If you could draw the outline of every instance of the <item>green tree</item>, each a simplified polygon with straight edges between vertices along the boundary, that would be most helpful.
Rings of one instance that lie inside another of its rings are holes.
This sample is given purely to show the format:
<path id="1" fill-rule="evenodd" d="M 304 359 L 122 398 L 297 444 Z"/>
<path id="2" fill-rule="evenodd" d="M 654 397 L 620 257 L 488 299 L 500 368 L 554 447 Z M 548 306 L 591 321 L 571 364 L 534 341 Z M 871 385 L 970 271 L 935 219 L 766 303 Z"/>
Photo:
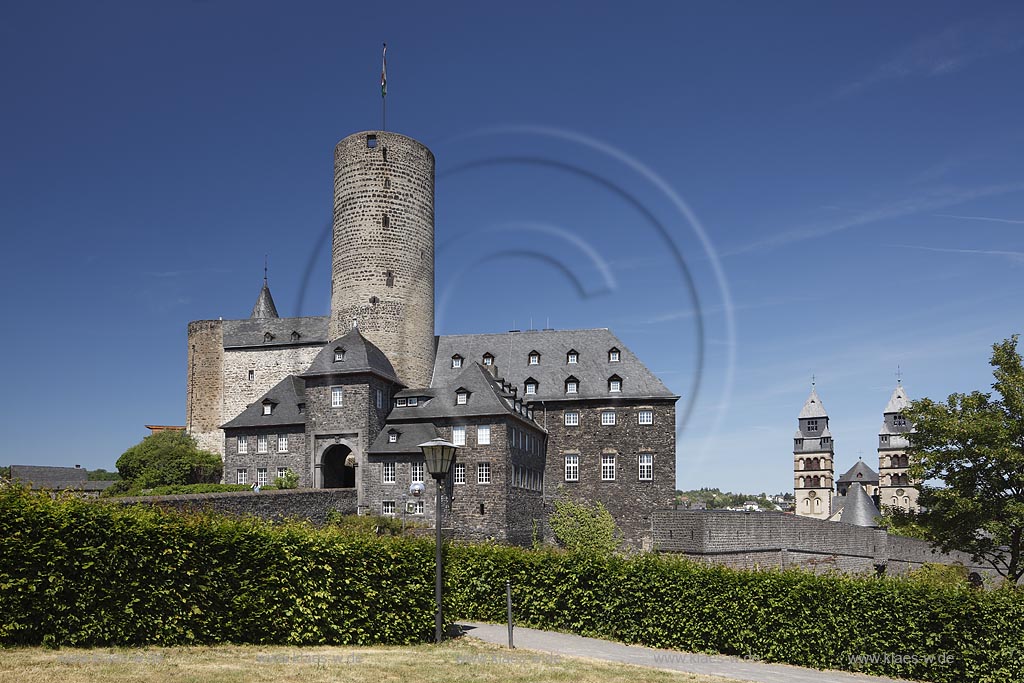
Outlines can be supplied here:
<path id="1" fill-rule="evenodd" d="M 995 381 L 992 386 L 999 398 L 989 393 L 951 394 L 944 403 L 923 399 L 913 402 L 906 412 L 915 426 L 910 449 L 912 476 L 923 482 L 920 495 L 922 511 L 916 518 L 931 540 L 944 550 L 961 550 L 990 565 L 1013 584 L 1017 584 L 1024 572 L 1021 554 L 1024 541 L 1024 369 L 1015 336 L 993 345 L 991 360 Z M 943 486 L 931 485 L 936 479 L 945 482 Z"/>
<path id="2" fill-rule="evenodd" d="M 120 476 L 118 472 L 110 472 L 103 468 L 100 468 L 88 471 L 88 480 L 95 481 L 116 481 L 120 479 Z"/>
<path id="3" fill-rule="evenodd" d="M 134 492 L 159 486 L 211 483 L 219 483 L 223 467 L 220 457 L 213 453 L 199 449 L 194 439 L 182 431 L 162 431 L 145 437 L 141 442 L 130 448 L 116 461 L 118 471 L 123 481 L 111 488 L 121 493 Z"/>
<path id="4" fill-rule="evenodd" d="M 600 501 L 590 504 L 563 499 L 558 499 L 553 502 L 555 509 L 548 520 L 556 540 L 566 548 L 608 555 L 618 548 L 621 541 L 621 534 L 607 508 Z"/>

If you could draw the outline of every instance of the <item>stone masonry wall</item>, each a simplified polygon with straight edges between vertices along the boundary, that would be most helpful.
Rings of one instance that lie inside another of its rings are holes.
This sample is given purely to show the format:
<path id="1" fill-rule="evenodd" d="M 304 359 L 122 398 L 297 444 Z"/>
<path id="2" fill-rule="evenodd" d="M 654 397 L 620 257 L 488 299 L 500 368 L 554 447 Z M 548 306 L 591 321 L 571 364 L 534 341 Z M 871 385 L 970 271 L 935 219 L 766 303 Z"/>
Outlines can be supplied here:
<path id="1" fill-rule="evenodd" d="M 253 516 L 272 521 L 278 521 L 290 518 L 307 519 L 318 525 L 324 524 L 332 511 L 344 514 L 356 514 L 356 492 L 351 489 L 294 489 L 290 490 L 265 490 L 258 493 L 248 492 L 231 492 L 202 494 L 101 499 L 112 504 L 155 506 L 183 511 L 204 510 L 236 515 Z"/>
<path id="2" fill-rule="evenodd" d="M 221 424 L 235 418 L 251 404 L 289 375 L 300 374 L 306 370 L 323 346 L 317 345 L 290 345 L 261 348 L 257 347 L 225 350 L 223 354 L 223 399 Z M 254 379 L 250 381 L 247 374 L 253 369 Z"/>
<path id="3" fill-rule="evenodd" d="M 287 426 L 229 429 L 225 441 L 224 472 L 223 481 L 229 484 L 238 483 L 238 469 L 246 470 L 246 483 L 256 483 L 259 468 L 267 468 L 268 483 L 272 483 L 276 476 L 277 469 L 281 467 L 290 469 L 299 476 L 299 486 L 312 487 L 312 468 L 306 445 L 305 435 L 301 426 Z M 267 436 L 267 452 L 258 453 L 257 445 L 260 434 Z M 238 439 L 244 439 L 247 444 L 247 452 L 243 454 L 238 453 Z M 287 451 L 282 451 L 280 447 L 282 434 L 287 434 Z"/>
<path id="4" fill-rule="evenodd" d="M 401 381 L 411 387 L 429 387 L 433 364 L 434 330 L 434 156 L 427 147 L 412 139 L 392 132 L 371 131 L 352 134 L 339 142 L 335 150 L 334 225 L 332 252 L 332 296 L 329 332 L 332 339 L 350 331 L 354 319 L 358 321 L 360 331 L 389 357 Z"/>
<path id="5" fill-rule="evenodd" d="M 222 377 L 223 353 L 223 326 L 220 320 L 192 321 L 188 326 L 188 349 L 186 385 L 186 429 L 196 440 L 200 448 L 223 455 L 223 434 L 219 428 L 222 423 L 223 381 Z"/>

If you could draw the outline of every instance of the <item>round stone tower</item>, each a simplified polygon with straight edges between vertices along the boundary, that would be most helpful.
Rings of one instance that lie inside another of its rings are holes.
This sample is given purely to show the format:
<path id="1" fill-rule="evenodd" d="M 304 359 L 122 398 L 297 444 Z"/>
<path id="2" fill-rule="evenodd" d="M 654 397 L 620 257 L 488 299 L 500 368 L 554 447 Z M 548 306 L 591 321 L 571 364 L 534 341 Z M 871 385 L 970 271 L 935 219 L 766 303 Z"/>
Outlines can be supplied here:
<path id="1" fill-rule="evenodd" d="M 365 131 L 343 138 L 335 148 L 334 205 L 330 339 L 345 335 L 354 325 L 388 356 L 400 380 L 409 387 L 428 387 L 432 376 L 434 345 L 434 160 L 432 152 L 417 140 L 387 131 Z"/>

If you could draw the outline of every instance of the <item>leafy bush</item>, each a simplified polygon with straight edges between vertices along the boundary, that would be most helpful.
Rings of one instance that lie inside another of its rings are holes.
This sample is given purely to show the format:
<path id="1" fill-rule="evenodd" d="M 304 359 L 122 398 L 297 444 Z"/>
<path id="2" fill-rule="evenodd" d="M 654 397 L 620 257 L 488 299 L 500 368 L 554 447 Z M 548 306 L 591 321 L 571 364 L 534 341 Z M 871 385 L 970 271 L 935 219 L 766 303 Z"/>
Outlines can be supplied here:
<path id="1" fill-rule="evenodd" d="M 136 493 L 159 486 L 207 483 L 220 483 L 223 465 L 218 455 L 199 449 L 194 439 L 183 431 L 162 431 L 150 435 L 121 455 L 117 461 L 118 472 L 125 483 L 112 485 L 112 493 Z"/>
<path id="2" fill-rule="evenodd" d="M 359 515 L 343 514 L 333 510 L 328 515 L 328 523 L 344 533 L 370 535 L 384 535 L 397 536 L 402 534 L 403 524 L 399 518 L 369 515 Z M 412 526 L 410 523 L 405 526 Z"/>
<path id="3" fill-rule="evenodd" d="M 244 484 L 213 484 L 208 483 L 204 484 L 174 485 L 161 486 L 141 491 L 138 495 L 170 495 L 193 494 L 247 491 L 251 491 L 251 486 Z"/>
<path id="4" fill-rule="evenodd" d="M 287 489 L 294 489 L 298 488 L 299 480 L 299 476 L 295 472 L 288 468 L 283 476 L 276 477 L 272 484 L 274 488 L 282 490 Z"/>
<path id="5" fill-rule="evenodd" d="M 550 515 L 549 522 L 556 540 L 563 546 L 570 549 L 606 554 L 614 551 L 621 544 L 621 535 L 616 526 L 613 518 L 601 501 L 590 504 L 564 499 L 554 500 L 555 511 Z"/>

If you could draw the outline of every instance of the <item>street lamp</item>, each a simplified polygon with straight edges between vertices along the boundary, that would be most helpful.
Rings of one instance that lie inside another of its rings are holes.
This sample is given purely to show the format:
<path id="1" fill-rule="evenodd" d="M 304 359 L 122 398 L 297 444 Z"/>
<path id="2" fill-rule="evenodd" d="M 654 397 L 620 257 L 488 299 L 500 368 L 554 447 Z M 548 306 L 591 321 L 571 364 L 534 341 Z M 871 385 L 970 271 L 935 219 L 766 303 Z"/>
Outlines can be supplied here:
<path id="1" fill-rule="evenodd" d="M 436 539 L 435 558 L 435 597 L 436 605 L 435 628 L 435 642 L 440 643 L 442 639 L 443 622 L 442 613 L 442 545 L 441 522 L 441 500 L 442 482 L 448 474 L 455 459 L 455 454 L 457 449 L 455 445 L 440 438 L 436 438 L 419 445 L 424 455 L 427 470 L 436 483 L 435 522 Z"/>

